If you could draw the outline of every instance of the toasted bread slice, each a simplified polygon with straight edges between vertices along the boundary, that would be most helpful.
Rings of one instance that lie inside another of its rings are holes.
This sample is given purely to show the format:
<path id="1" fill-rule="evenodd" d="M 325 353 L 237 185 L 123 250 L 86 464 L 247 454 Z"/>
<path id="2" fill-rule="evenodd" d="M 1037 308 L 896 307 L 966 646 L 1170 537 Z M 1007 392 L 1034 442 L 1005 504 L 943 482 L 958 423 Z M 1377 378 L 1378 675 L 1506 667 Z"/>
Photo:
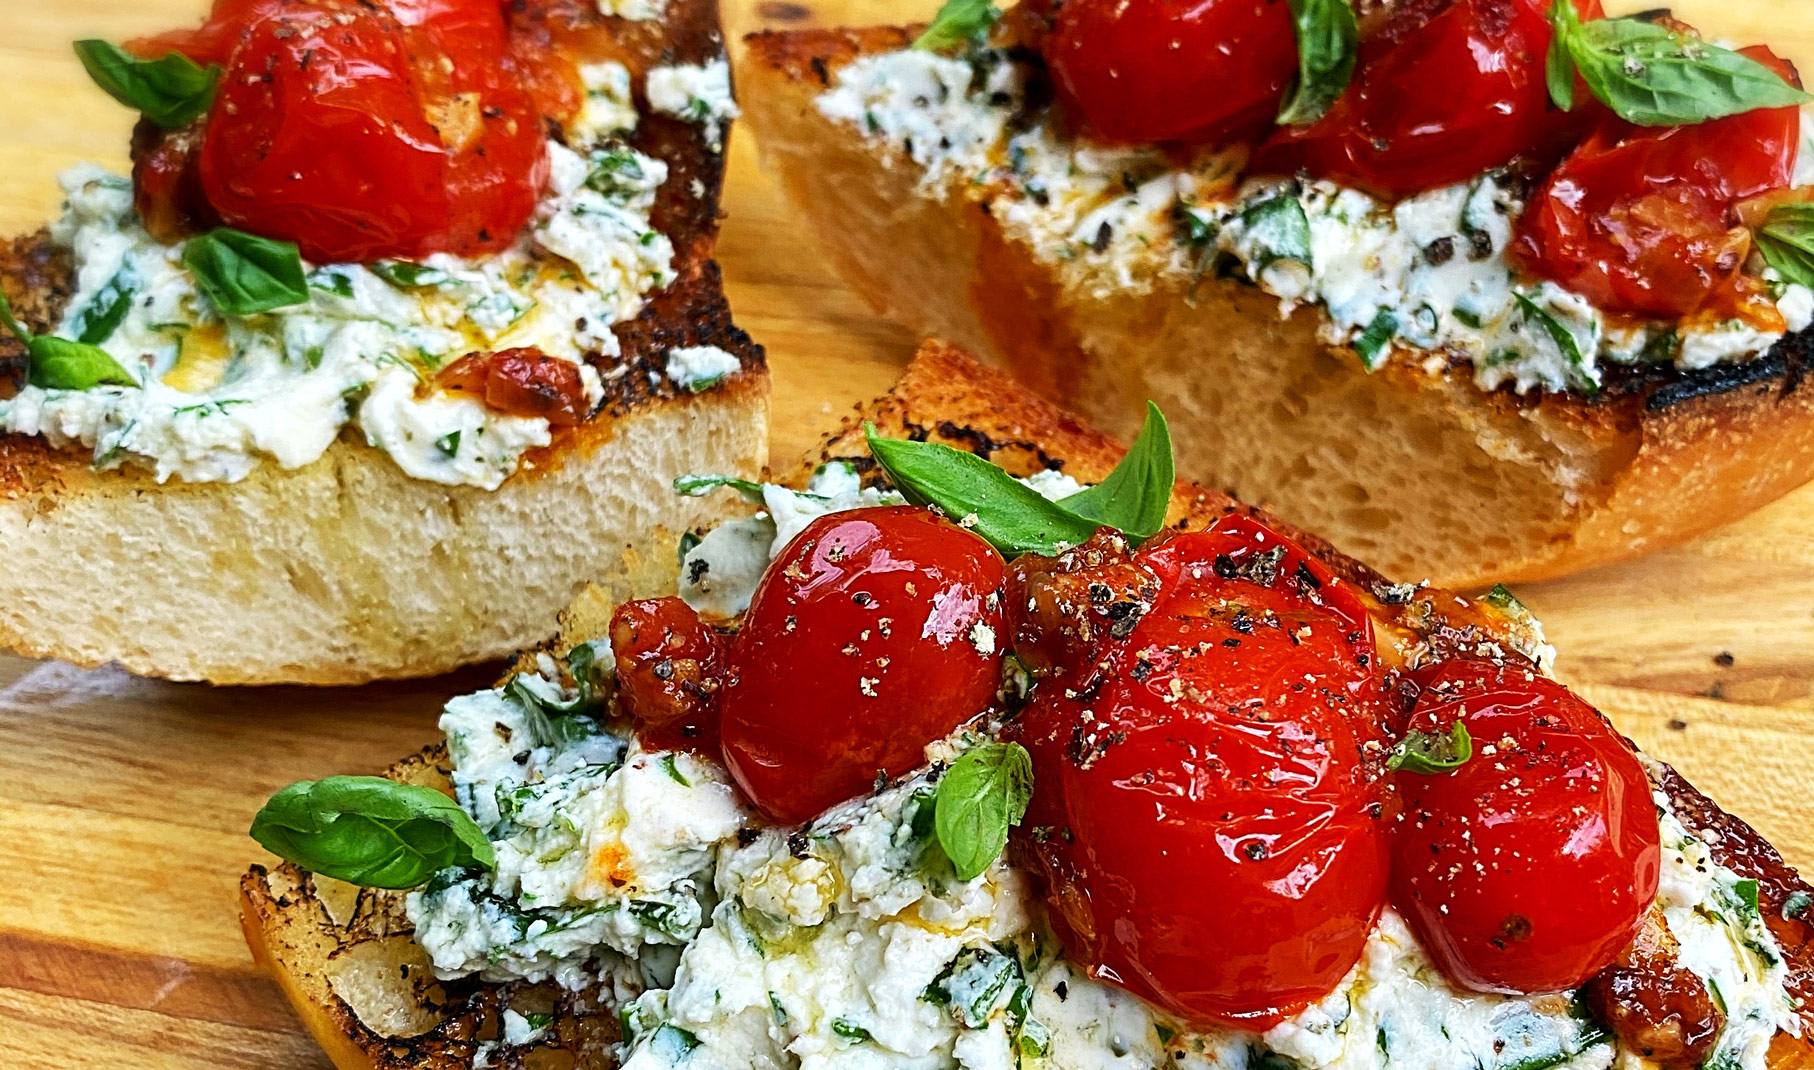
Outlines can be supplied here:
<path id="1" fill-rule="evenodd" d="M 255 958 L 271 971 L 305 1023 L 341 1070 L 465 1070 L 483 1042 L 492 1066 L 608 1066 L 617 1026 L 586 997 L 542 986 L 436 982 L 402 912 L 402 893 L 359 889 L 285 865 L 252 867 L 241 881 L 241 922 Z M 801 484 L 822 461 L 848 459 L 870 469 L 859 420 L 873 419 L 885 436 L 920 435 L 973 451 L 1019 473 L 1056 463 L 1084 482 L 1099 479 L 1114 466 L 1120 447 L 953 348 L 929 344 L 890 394 L 864 408 L 785 480 Z M 1724 812 L 1663 765 L 1656 785 L 1673 800 L 1675 812 L 1708 842 L 1719 862 L 1759 882 L 1759 899 L 1791 966 L 1791 991 L 1807 1004 L 1814 993 L 1814 926 L 1782 917 L 1782 904 L 1809 887 L 1752 828 Z M 1364 566 L 1335 552 L 1319 540 L 1292 532 L 1340 574 L 1403 609 L 1395 623 L 1404 643 L 1442 648 L 1516 642 L 1504 619 L 1434 589 L 1392 589 Z M 606 631 L 612 605 L 605 592 L 589 588 L 563 615 L 561 633 L 545 648 L 555 655 Z M 1245 506 L 1217 492 L 1179 484 L 1169 517 L 1174 526 L 1197 529 Z M 554 1014 L 554 1024 L 532 1047 L 497 1046 L 502 1008 Z M 447 788 L 449 772 L 444 749 L 435 746 L 394 766 L 384 774 L 395 779 Z M 1813 1054 L 1803 1041 L 1780 1034 L 1771 1056 L 1771 1070 L 1792 1070 Z"/>
<path id="2" fill-rule="evenodd" d="M 1765 358 L 1698 371 L 1617 366 L 1599 395 L 1486 393 L 1474 386 L 1469 368 L 1417 369 L 1397 362 L 1369 375 L 1354 352 L 1318 341 L 1319 309 L 1304 306 L 1282 321 L 1277 300 L 1244 283 L 1219 279 L 1156 283 L 1151 293 L 1085 293 L 1062 286 L 1057 268 L 1002 231 L 983 187 L 922 183 L 926 173 L 907 153 L 822 114 L 814 99 L 835 83 L 836 71 L 860 55 L 902 49 L 915 37 L 911 28 L 770 32 L 750 37 L 738 77 L 747 94 L 746 116 L 766 163 L 822 241 L 835 268 L 871 304 L 924 335 L 946 338 L 1013 370 L 1020 379 L 1114 435 L 1131 437 L 1142 399 L 1156 400 L 1174 422 L 1180 471 L 1315 530 L 1382 572 L 1456 587 L 1554 576 L 1642 554 L 1689 538 L 1772 500 L 1814 477 L 1814 391 L 1801 388 L 1814 337 L 1790 335 Z"/>
<path id="3" fill-rule="evenodd" d="M 767 370 L 762 350 L 732 323 L 713 260 L 724 157 L 718 133 L 644 109 L 632 144 L 669 165 L 651 220 L 673 242 L 676 282 L 651 296 L 638 316 L 615 326 L 622 357 L 593 357 L 608 395 L 594 416 L 525 456 L 520 469 L 495 491 L 411 479 L 383 453 L 347 431 L 319 459 L 294 471 L 263 463 L 240 483 L 162 483 L 134 470 L 95 471 L 85 451 L 52 449 L 40 438 L 0 437 L 0 647 L 90 665 L 115 661 L 140 674 L 223 683 L 349 684 L 380 678 L 430 675 L 507 654 L 545 636 L 548 621 L 590 579 L 619 597 L 670 590 L 678 534 L 711 518 L 719 506 L 669 492 L 675 476 L 702 470 L 756 474 L 766 462 Z M 674 0 L 661 23 L 605 20 L 592 5 L 573 5 L 567 17 L 594 22 L 632 70 L 660 63 L 705 62 L 722 52 L 715 0 Z M 0 279 L 26 322 L 40 329 L 58 322 L 71 291 L 69 268 L 41 233 L 0 249 Z M 740 370 L 706 393 L 681 391 L 662 372 L 670 349 L 713 345 L 737 357 Z M 0 382 L 18 359 L 17 345 L 0 349 Z"/>

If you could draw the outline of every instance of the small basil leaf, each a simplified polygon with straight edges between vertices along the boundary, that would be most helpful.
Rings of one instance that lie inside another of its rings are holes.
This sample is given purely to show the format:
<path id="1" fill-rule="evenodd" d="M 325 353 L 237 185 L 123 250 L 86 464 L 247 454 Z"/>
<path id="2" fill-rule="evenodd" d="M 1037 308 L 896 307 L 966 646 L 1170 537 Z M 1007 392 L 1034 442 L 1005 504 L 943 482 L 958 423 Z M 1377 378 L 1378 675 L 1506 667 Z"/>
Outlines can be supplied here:
<path id="1" fill-rule="evenodd" d="M 1050 555 L 1086 542 L 1100 525 L 1050 501 L 979 456 L 938 443 L 888 439 L 878 435 L 873 424 L 866 422 L 864 428 L 870 451 L 903 496 L 912 504 L 937 506 L 951 518 L 966 525 L 1007 557 L 1029 552 Z"/>
<path id="2" fill-rule="evenodd" d="M 761 504 L 765 501 L 763 484 L 742 478 L 719 475 L 689 474 L 676 478 L 672 485 L 674 492 L 683 496 L 700 497 L 720 488 L 729 488 L 737 491 L 744 500 L 753 504 Z"/>
<path id="3" fill-rule="evenodd" d="M 929 25 L 912 44 L 912 49 L 938 51 L 966 44 L 986 32 L 1001 14 L 989 0 L 946 0 Z"/>
<path id="4" fill-rule="evenodd" d="M 1765 261 L 1789 282 L 1814 287 L 1814 203 L 1781 204 L 1772 209 L 1755 235 L 1756 244 Z"/>
<path id="5" fill-rule="evenodd" d="M 92 79 L 115 100 L 142 113 L 148 119 L 166 129 L 180 127 L 205 113 L 211 104 L 222 71 L 218 66 L 201 67 L 181 53 L 171 52 L 156 60 L 141 59 L 110 43 L 93 39 L 74 42 L 75 52 Z"/>
<path id="6" fill-rule="evenodd" d="M 1368 370 L 1376 370 L 1381 364 L 1381 355 L 1387 351 L 1390 344 L 1397 335 L 1400 326 L 1396 317 L 1391 311 L 1381 310 L 1351 345 Z"/>
<path id="7" fill-rule="evenodd" d="M 939 782 L 935 802 L 934 824 L 938 840 L 960 880 L 970 880 L 982 873 L 1003 852 L 1011 826 L 1017 825 L 1024 816 L 1033 791 L 1033 769 L 1029 753 L 1018 743 L 987 743 L 961 755 Z"/>
<path id="8" fill-rule="evenodd" d="M 1158 407 L 1149 401 L 1144 427 L 1131 448 L 1105 480 L 1060 501 L 1062 507 L 1097 524 L 1114 527 L 1138 542 L 1155 534 L 1163 527 L 1170 504 L 1175 476 L 1173 450 L 1168 424 Z"/>
<path id="9" fill-rule="evenodd" d="M 494 849 L 474 820 L 448 796 L 426 787 L 398 783 L 378 777 L 336 776 L 317 782 L 301 781 L 277 792 L 255 816 L 249 834 L 266 849 L 304 869 L 361 886 L 400 889 L 417 887 L 447 867 L 490 868 L 495 864 Z"/>
<path id="10" fill-rule="evenodd" d="M 1307 125 L 1319 121 L 1347 89 L 1355 69 L 1358 46 L 1358 29 L 1354 11 L 1347 0 L 1289 0 L 1295 28 L 1299 60 L 1299 73 L 1295 86 L 1283 103 L 1277 122 L 1287 125 Z"/>
<path id="11" fill-rule="evenodd" d="M 1750 58 L 1658 24 L 1634 18 L 1609 18 L 1580 22 L 1570 0 L 1557 0 L 1557 6 L 1568 5 L 1571 10 L 1551 15 L 1558 41 L 1591 91 L 1624 120 L 1642 126 L 1670 126 L 1697 123 L 1763 108 L 1796 106 L 1813 101 L 1814 97 L 1790 85 L 1778 73 Z M 1549 84 L 1558 106 L 1572 107 L 1573 93 L 1557 96 L 1560 61 L 1552 58 Z"/>
<path id="12" fill-rule="evenodd" d="M 1447 734 L 1411 730 L 1393 749 L 1386 762 L 1389 770 L 1429 775 L 1448 772 L 1460 767 L 1472 757 L 1471 738 L 1464 724 L 1457 720 Z"/>
<path id="13" fill-rule="evenodd" d="M 76 317 L 76 339 L 84 344 L 97 345 L 111 337 L 130 310 L 137 289 L 136 281 L 123 269 L 98 291 Z"/>
<path id="14" fill-rule="evenodd" d="M 304 303 L 309 299 L 308 284 L 296 244 L 261 237 L 223 226 L 188 240 L 184 249 L 183 262 L 195 275 L 200 289 L 222 314 L 245 316 Z"/>
<path id="15" fill-rule="evenodd" d="M 1525 293 L 1514 290 L 1514 297 L 1526 320 L 1538 324 L 1558 347 L 1568 365 L 1577 372 L 1589 394 L 1596 392 L 1598 384 L 1588 372 L 1580 343 L 1564 324 Z"/>
<path id="16" fill-rule="evenodd" d="M 403 289 L 416 289 L 437 287 L 449 281 L 451 276 L 442 270 L 407 261 L 387 260 L 377 260 L 366 265 L 370 271 L 391 285 Z"/>
<path id="17" fill-rule="evenodd" d="M 29 383 L 42 388 L 81 391 L 104 385 L 134 387 L 141 385 L 112 356 L 99 347 L 44 334 L 33 339 L 27 345 L 30 360 Z"/>

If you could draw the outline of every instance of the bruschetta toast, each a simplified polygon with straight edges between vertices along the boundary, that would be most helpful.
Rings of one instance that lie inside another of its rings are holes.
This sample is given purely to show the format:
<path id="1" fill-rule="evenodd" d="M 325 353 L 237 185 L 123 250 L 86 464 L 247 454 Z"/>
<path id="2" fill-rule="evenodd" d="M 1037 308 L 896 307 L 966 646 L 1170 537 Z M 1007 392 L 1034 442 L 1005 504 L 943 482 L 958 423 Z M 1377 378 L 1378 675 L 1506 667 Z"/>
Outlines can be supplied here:
<path id="1" fill-rule="evenodd" d="M 68 173 L 63 217 L 0 251 L 0 279 L 14 325 L 0 349 L 0 647 L 186 681 L 335 684 L 430 674 L 505 655 L 541 637 L 552 615 L 590 580 L 623 597 L 671 588 L 672 539 L 723 507 L 665 492 L 677 474 L 703 469 L 755 474 L 765 462 L 768 377 L 762 351 L 731 321 L 713 254 L 732 100 L 713 0 L 599 7 L 541 0 L 523 5 L 457 5 L 415 24 L 385 4 L 221 5 L 203 28 L 119 47 L 83 41 L 77 49 L 104 89 L 142 109 L 131 180 L 87 166 Z"/>
<path id="2" fill-rule="evenodd" d="M 872 304 L 920 333 L 963 344 L 1114 435 L 1132 435 L 1140 399 L 1153 399 L 1185 429 L 1178 458 L 1186 475 L 1272 509 L 1386 573 L 1460 586 L 1557 576 L 1677 543 L 1778 497 L 1814 476 L 1814 404 L 1805 386 L 1809 276 L 1761 235 L 1796 230 L 1807 174 L 1792 72 L 1761 100 L 1784 106 L 1669 128 L 1626 122 L 1581 86 L 1568 113 L 1544 92 L 1551 2 L 1360 5 L 1359 68 L 1320 121 L 1273 119 L 1296 72 L 1287 5 L 1178 6 L 1022 3 L 991 25 L 983 5 L 950 4 L 935 26 L 765 33 L 750 37 L 739 72 L 761 156 L 818 235 L 834 268 Z M 1681 257 L 1689 273 L 1665 279 L 1672 223 L 1607 238 L 1634 209 L 1639 174 L 1673 204 L 1693 199 L 1723 245 L 1718 266 L 1700 270 L 1711 243 Z M 1591 47 L 1599 27 L 1699 48 L 1680 25 L 1596 19 L 1598 3 L 1580 5 Z M 1184 130 L 1199 110 L 1250 104 L 1245 86 L 1261 97 L 1259 120 Z M 1701 199 L 1687 175 L 1737 174 L 1765 156 L 1767 175 Z M 1587 188 L 1576 235 L 1549 209 Z M 1757 69 L 1790 70 L 1767 49 L 1744 49 Z M 1322 4 L 1303 17 L 1332 19 L 1349 5 Z M 1199 22 L 1173 35 L 1163 18 Z M 1249 35 L 1218 49 L 1213 34 Z"/>
<path id="3" fill-rule="evenodd" d="M 751 541 L 774 563 L 741 610 L 742 633 L 707 639 L 674 600 L 618 606 L 593 589 L 568 609 L 558 638 L 522 656 L 500 689 L 453 700 L 442 723 L 449 741 L 395 765 L 384 776 L 304 782 L 277 794 L 252 828 L 260 842 L 362 887 L 290 864 L 252 867 L 240 885 L 247 940 L 339 1068 L 931 1065 L 1050 1067 L 1801 1067 L 1809 1056 L 1804 998 L 1814 989 L 1813 892 L 1755 832 L 1628 743 L 1543 674 L 1541 629 L 1503 592 L 1481 602 L 1386 580 L 1324 544 L 1218 492 L 1171 482 L 1163 421 L 1155 416 L 1131 454 L 958 351 L 929 343 L 892 394 L 866 408 L 778 486 L 687 480 L 681 489 L 760 494 L 765 511 L 687 541 L 685 597 L 701 607 L 728 596 L 701 583 Z M 1376 741 L 1295 732 L 1306 716 L 1374 701 L 1335 684 L 1317 650 L 1332 642 L 1366 650 L 1341 662 L 1386 686 L 1387 706 L 1413 718 Z M 972 660 L 1012 662 L 989 712 L 947 736 L 928 725 L 962 688 Z M 1563 778 L 1521 784 L 1519 770 L 1559 746 L 1593 788 L 1535 828 L 1530 800 L 1568 791 Z M 1444 890 L 1457 864 L 1508 873 L 1528 862 L 1548 879 L 1518 883 L 1519 912 L 1474 941 L 1507 890 L 1489 878 Z M 1010 556 L 1005 599 L 955 597 L 985 540 Z M 861 540 L 933 516 L 943 545 L 914 541 L 912 571 Z M 1276 655 L 1307 680 L 1244 707 L 1243 674 Z M 789 764 L 869 710 L 886 711 L 861 741 L 805 766 Z M 1520 833 L 1518 863 L 1485 854 L 1497 821 L 1469 827 L 1475 807 L 1491 807 Z M 847 622 L 851 649 L 785 661 L 784 644 L 825 642 L 827 621 Z M 784 707 L 812 711 L 805 735 L 764 718 L 792 716 L 759 695 L 790 664 Z M 1179 647 L 1158 637 L 1166 623 L 1216 620 L 1216 638 Z M 1064 509 L 1126 525 L 1071 546 Z M 869 745 L 905 730 L 930 749 L 899 763 Z M 1563 841 L 1605 880 L 1588 887 L 1543 845 Z M 1166 572 L 1164 556 L 1231 536 L 1201 562 Z M 1205 583 L 1221 594 L 1182 606 L 1154 588 Z M 406 852 L 354 829 L 363 814 L 398 833 Z M 1247 727 L 1205 747 L 1190 725 L 1238 722 Z M 1216 672 L 1183 678 L 1173 654 L 1216 662 Z M 1516 693 L 1541 711 L 1488 724 Z M 1378 834 L 1388 839 L 1389 880 L 1364 847 Z M 935 610 L 925 623 L 892 613 L 923 597 Z M 1131 573 L 1120 568 L 1133 531 L 1147 532 Z M 1304 600 L 1260 608 L 1249 587 Z M 1196 787 L 1171 798 L 1177 762 Z M 1360 811 L 1324 805 L 1357 789 Z M 1524 735 L 1571 726 L 1536 749 Z M 1155 741 L 1134 710 L 1165 721 Z M 1606 836 L 1605 815 L 1638 816 Z M 1372 761 L 1380 778 L 1345 779 Z M 888 661 L 913 662 L 912 686 Z"/>

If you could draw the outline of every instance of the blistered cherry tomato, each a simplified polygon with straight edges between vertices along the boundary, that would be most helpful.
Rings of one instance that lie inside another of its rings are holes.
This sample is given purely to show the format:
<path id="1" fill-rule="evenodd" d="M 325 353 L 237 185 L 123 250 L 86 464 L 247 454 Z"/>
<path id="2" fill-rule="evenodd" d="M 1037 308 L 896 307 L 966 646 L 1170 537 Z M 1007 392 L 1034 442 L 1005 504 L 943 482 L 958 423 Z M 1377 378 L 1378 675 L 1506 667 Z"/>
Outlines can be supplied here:
<path id="1" fill-rule="evenodd" d="M 1707 310 L 1723 318 L 1757 311 L 1758 302 L 1740 273 L 1751 244 L 1734 213 L 1737 201 L 1789 185 L 1799 144 L 1799 108 L 1763 109 L 1681 128 L 1641 128 L 1610 120 L 1562 162 L 1528 206 L 1518 225 L 1515 253 L 1527 268 L 1558 282 L 1607 311 L 1680 318 Z M 1761 45 L 1742 52 L 1794 80 L 1793 69 Z"/>
<path id="2" fill-rule="evenodd" d="M 1399 197 L 1467 180 L 1521 156 L 1553 161 L 1577 140 L 1598 110 L 1584 91 L 1585 105 L 1567 114 L 1551 105 L 1544 65 L 1553 34 L 1547 15 L 1550 0 L 1456 0 L 1448 5 L 1408 4 L 1395 8 L 1364 44 L 1352 86 L 1321 121 L 1307 128 L 1282 127 L 1256 157 L 1255 169 L 1289 172 L 1301 169 L 1388 197 Z M 1598 0 L 1577 4 L 1585 19 L 1602 17 Z"/>
<path id="3" fill-rule="evenodd" d="M 571 361 L 549 356 L 532 347 L 466 355 L 445 367 L 437 376 L 437 383 L 445 389 L 475 395 L 491 408 L 507 415 L 547 419 L 552 426 L 575 426 L 583 421 L 589 408 L 579 366 Z"/>
<path id="4" fill-rule="evenodd" d="M 1386 895 L 1386 829 L 1377 769 L 1368 759 L 1380 686 L 1369 635 L 1322 594 L 1336 591 L 1331 578 L 1289 544 L 1242 518 L 1222 530 L 1177 536 L 1139 553 L 1135 560 L 1165 584 L 1157 601 L 1125 638 L 1112 638 L 1083 678 L 1060 676 L 1040 682 L 1018 729 L 1033 758 L 1036 790 L 1016 845 L 1036 860 L 1052 922 L 1071 956 L 1092 972 L 1193 1023 L 1262 1029 L 1331 992 L 1358 959 Z"/>
<path id="5" fill-rule="evenodd" d="M 749 799 L 774 820 L 794 824 L 870 789 L 878 775 L 895 776 L 923 763 L 923 748 L 990 706 L 999 686 L 1004 561 L 985 541 L 923 508 L 890 507 L 835 513 L 816 519 L 789 543 L 759 584 L 730 658 L 731 668 L 720 706 L 725 763 Z"/>
<path id="6" fill-rule="evenodd" d="M 648 749 L 686 749 L 712 753 L 717 747 L 717 702 L 722 680 L 723 657 L 720 639 L 683 600 L 670 597 L 626 602 L 615 609 L 609 626 L 621 712 L 634 720 L 639 738 Z"/>
<path id="7" fill-rule="evenodd" d="M 1432 671 L 1410 717 L 1412 729 L 1446 733 L 1457 719 L 1467 728 L 1474 750 L 1468 762 L 1449 772 L 1396 774 L 1404 811 L 1393 827 L 1394 874 L 1392 899 L 1443 973 L 1460 986 L 1477 991 L 1532 993 L 1573 989 L 1610 964 L 1629 943 L 1658 891 L 1661 835 L 1648 781 L 1633 752 L 1592 708 L 1560 685 L 1525 670 L 1479 662 L 1448 662 Z"/>
<path id="8" fill-rule="evenodd" d="M 295 241 L 311 261 L 341 261 L 494 251 L 513 241 L 535 207 L 548 167 L 540 113 L 524 84 L 499 4 L 492 0 L 394 0 L 387 4 L 342 0 L 221 0 L 203 28 L 134 43 L 141 55 L 176 50 L 226 67 L 195 158 L 201 186 L 219 219 L 247 231 Z"/>
<path id="9" fill-rule="evenodd" d="M 1297 73 L 1296 41 L 1289 5 L 1280 0 L 1068 0 L 1058 10 L 1044 52 L 1060 95 L 1101 137 L 1116 141 L 1216 140 L 1262 129 L 1276 114 L 1285 90 Z"/>

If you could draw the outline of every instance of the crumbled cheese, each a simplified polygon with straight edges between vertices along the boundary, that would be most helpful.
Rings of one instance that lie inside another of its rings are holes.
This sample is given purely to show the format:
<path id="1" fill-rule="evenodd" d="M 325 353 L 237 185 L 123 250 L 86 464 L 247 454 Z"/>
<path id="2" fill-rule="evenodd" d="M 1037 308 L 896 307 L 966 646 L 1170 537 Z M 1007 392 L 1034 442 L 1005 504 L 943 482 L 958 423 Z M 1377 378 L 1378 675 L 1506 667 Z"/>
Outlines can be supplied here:
<path id="1" fill-rule="evenodd" d="M 731 120 L 741 114 L 733 98 L 728 61 L 722 56 L 703 65 L 681 65 L 656 67 L 647 72 L 646 91 L 652 110 L 706 126 L 709 147 L 715 152 L 721 151 L 723 135 Z"/>
<path id="2" fill-rule="evenodd" d="M 585 143 L 591 143 L 612 135 L 634 130 L 639 118 L 632 96 L 632 81 L 630 71 L 623 64 L 613 61 L 579 65 L 578 72 L 585 94 L 580 113 L 569 126 L 570 139 Z"/>
<path id="3" fill-rule="evenodd" d="M 679 387 L 693 393 L 698 393 L 710 389 L 738 371 L 741 366 L 737 357 L 716 346 L 695 346 L 673 348 L 667 354 L 666 374 Z"/>

